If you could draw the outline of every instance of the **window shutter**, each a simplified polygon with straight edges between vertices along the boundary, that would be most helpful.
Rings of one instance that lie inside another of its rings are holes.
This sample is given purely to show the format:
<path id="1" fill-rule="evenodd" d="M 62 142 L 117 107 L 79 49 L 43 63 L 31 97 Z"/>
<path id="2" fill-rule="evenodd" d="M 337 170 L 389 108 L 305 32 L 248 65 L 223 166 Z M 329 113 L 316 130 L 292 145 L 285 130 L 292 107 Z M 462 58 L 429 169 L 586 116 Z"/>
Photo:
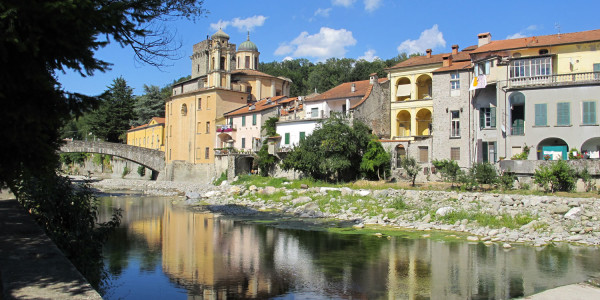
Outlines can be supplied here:
<path id="1" fill-rule="evenodd" d="M 479 121 L 480 125 L 479 123 L 480 126 L 480 129 L 484 128 L 485 122 L 485 113 L 483 108 L 481 108 L 479 109 L 480 115 Z"/>
<path id="2" fill-rule="evenodd" d="M 479 74 L 479 66 L 480 65 L 476 64 L 474 66 L 474 76 L 478 76 Z"/>
<path id="3" fill-rule="evenodd" d="M 256 125 L 257 121 L 257 117 L 256 114 L 253 114 L 252 119 L 252 125 Z"/>
<path id="4" fill-rule="evenodd" d="M 246 116 L 242 116 L 242 126 L 245 126 L 246 124 Z"/>
<path id="5" fill-rule="evenodd" d="M 486 74 L 486 75 L 490 73 L 490 61 L 486 61 L 485 64 L 485 69 L 484 74 Z"/>
<path id="6" fill-rule="evenodd" d="M 483 142 L 482 145 L 482 152 L 483 162 L 488 162 L 488 144 L 487 142 Z"/>
<path id="7" fill-rule="evenodd" d="M 568 103 L 557 103 L 557 125 L 570 125 L 570 104 Z"/>
<path id="8" fill-rule="evenodd" d="M 289 145 L 290 141 L 290 133 L 285 133 L 285 144 L 288 145 Z"/>
<path id="9" fill-rule="evenodd" d="M 547 124 L 547 117 L 546 113 L 547 111 L 547 104 L 536 104 L 535 107 L 535 125 L 538 126 L 546 126 Z"/>
<path id="10" fill-rule="evenodd" d="M 492 128 L 496 128 L 496 108 L 494 107 L 490 107 L 490 127 Z"/>
<path id="11" fill-rule="evenodd" d="M 595 124 L 596 122 L 596 106 L 594 101 L 586 101 L 588 102 L 583 102 L 583 124 L 589 125 L 590 124 Z"/>

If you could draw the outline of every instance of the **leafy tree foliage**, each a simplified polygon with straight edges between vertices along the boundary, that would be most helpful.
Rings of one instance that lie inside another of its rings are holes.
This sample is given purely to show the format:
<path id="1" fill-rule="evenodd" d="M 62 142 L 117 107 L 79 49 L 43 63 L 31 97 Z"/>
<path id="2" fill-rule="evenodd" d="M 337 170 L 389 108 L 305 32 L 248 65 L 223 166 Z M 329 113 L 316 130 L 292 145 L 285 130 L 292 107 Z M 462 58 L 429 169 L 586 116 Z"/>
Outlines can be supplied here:
<path id="1" fill-rule="evenodd" d="M 61 143 L 59 129 L 73 116 L 78 116 L 94 102 L 95 98 L 63 90 L 55 77 L 55 71 L 74 70 L 84 76 L 91 76 L 94 72 L 107 70 L 111 64 L 95 57 L 95 52 L 112 41 L 133 49 L 140 61 L 155 65 L 163 64 L 167 58 L 172 57 L 178 46 L 171 43 L 173 39 L 166 27 L 154 26 L 160 23 L 154 21 L 180 17 L 194 18 L 204 12 L 201 0 L 143 1 L 118 0 L 108 1 L 79 0 L 74 2 L 70 0 L 5 0 L 0 3 L 0 87 L 0 101 L 3 105 L 0 115 L 4 125 L 0 127 L 3 142 L 0 148 L 0 185 L 15 186 L 24 170 L 42 171 L 46 174 L 57 167 L 58 158 L 57 151 Z"/>
<path id="2" fill-rule="evenodd" d="M 144 85 L 144 94 L 135 98 L 135 101 L 133 109 L 136 119 L 131 122 L 131 126 L 138 126 L 146 123 L 153 117 L 164 117 L 165 113 L 165 98 L 163 93 L 159 87 L 154 85 Z"/>
<path id="3" fill-rule="evenodd" d="M 309 136 L 300 142 L 299 146 L 293 149 L 282 161 L 282 167 L 285 171 L 293 169 L 304 173 L 315 179 L 331 181 L 347 181 L 355 179 L 359 176 L 360 164 L 362 156 L 365 152 L 370 139 L 369 127 L 360 122 L 356 121 L 350 126 L 349 121 L 341 116 L 335 115 L 321 123 L 321 127 L 317 129 Z"/>
<path id="4" fill-rule="evenodd" d="M 540 165 L 534 173 L 534 182 L 542 187 L 546 192 L 565 191 L 572 191 L 575 187 L 575 180 L 578 173 L 563 160 L 559 160 L 548 165 Z"/>
<path id="5" fill-rule="evenodd" d="M 441 173 L 444 180 L 451 182 L 453 187 L 454 184 L 462 173 L 458 164 L 455 160 L 449 160 L 445 159 L 443 160 L 433 160 L 432 163 L 435 167 Z"/>
<path id="6" fill-rule="evenodd" d="M 401 161 L 401 167 L 406 171 L 407 175 L 411 181 L 412 186 L 415 186 L 416 176 L 417 176 L 420 169 L 419 165 L 414 157 L 407 157 Z"/>
<path id="7" fill-rule="evenodd" d="M 100 138 L 110 142 L 118 142 L 124 139 L 126 132 L 130 127 L 129 123 L 134 117 L 134 101 L 132 88 L 127 85 L 126 80 L 120 77 L 115 79 L 110 87 L 101 97 L 102 101 L 98 110 L 94 111 L 90 117 L 90 126 L 93 133 Z"/>
<path id="8" fill-rule="evenodd" d="M 381 180 L 382 176 L 385 178 L 390 175 L 391 169 L 391 158 L 389 153 L 385 151 L 385 150 L 381 144 L 377 139 L 371 139 L 368 144 L 366 152 L 363 156 L 360 165 L 360 170 L 364 173 L 367 178 L 371 179 L 375 179 Z"/>

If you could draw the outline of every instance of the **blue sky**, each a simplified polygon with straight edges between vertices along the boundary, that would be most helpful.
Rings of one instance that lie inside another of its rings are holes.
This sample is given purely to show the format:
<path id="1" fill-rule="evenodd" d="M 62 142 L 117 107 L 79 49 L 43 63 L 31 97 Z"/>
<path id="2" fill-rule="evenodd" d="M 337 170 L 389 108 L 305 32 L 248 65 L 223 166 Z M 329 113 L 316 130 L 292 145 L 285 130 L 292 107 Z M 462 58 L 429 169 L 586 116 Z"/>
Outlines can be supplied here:
<path id="1" fill-rule="evenodd" d="M 229 41 L 238 45 L 246 40 L 248 30 L 251 39 L 259 48 L 261 62 L 280 61 L 287 58 L 306 58 L 314 62 L 323 61 L 329 57 L 365 59 L 370 60 L 391 58 L 402 52 L 412 53 L 431 48 L 434 54 L 450 52 L 452 44 L 458 44 L 461 49 L 477 43 L 477 33 L 490 32 L 493 40 L 551 34 L 600 29 L 598 18 L 600 1 L 559 1 L 555 0 L 539 1 L 504 1 L 372 0 L 308 0 L 300 1 L 278 0 L 206 0 L 203 7 L 210 12 L 194 22 L 182 20 L 165 24 L 176 33 L 176 38 L 182 45 L 176 60 L 166 61 L 169 65 L 160 69 L 136 62 L 132 50 L 112 44 L 98 51 L 96 56 L 113 64 L 111 71 L 84 78 L 77 73 L 57 74 L 60 82 L 66 91 L 95 95 L 99 94 L 111 84 L 113 79 L 122 76 L 134 90 L 135 95 L 143 94 L 143 84 L 163 86 L 191 73 L 190 57 L 193 44 L 203 40 L 221 27 L 231 37 Z"/>

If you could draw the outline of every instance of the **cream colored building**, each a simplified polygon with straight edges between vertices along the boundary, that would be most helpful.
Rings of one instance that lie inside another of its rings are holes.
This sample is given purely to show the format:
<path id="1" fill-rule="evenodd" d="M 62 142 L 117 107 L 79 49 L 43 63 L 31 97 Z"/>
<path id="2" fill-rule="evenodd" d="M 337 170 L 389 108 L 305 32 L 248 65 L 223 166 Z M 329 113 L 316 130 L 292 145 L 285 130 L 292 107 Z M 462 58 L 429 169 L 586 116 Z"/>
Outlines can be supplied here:
<path id="1" fill-rule="evenodd" d="M 127 131 L 127 144 L 129 145 L 147 148 L 157 150 L 164 151 L 164 147 L 165 145 L 164 141 L 165 137 L 164 131 L 165 127 L 165 118 L 153 117 L 149 123 L 136 127 L 132 128 Z"/>
<path id="2" fill-rule="evenodd" d="M 173 85 L 172 95 L 166 103 L 166 142 L 165 152 L 167 164 L 174 161 L 182 161 L 194 164 L 213 164 L 215 160 L 215 148 L 221 148 L 222 142 L 217 136 L 219 128 L 226 124 L 225 114 L 253 102 L 264 98 L 285 95 L 289 95 L 291 80 L 281 77 L 275 77 L 258 71 L 259 55 L 258 47 L 248 39 L 236 49 L 236 45 L 229 42 L 229 37 L 224 31 L 220 30 L 209 38 L 193 46 L 192 63 L 192 78 L 187 81 Z"/>

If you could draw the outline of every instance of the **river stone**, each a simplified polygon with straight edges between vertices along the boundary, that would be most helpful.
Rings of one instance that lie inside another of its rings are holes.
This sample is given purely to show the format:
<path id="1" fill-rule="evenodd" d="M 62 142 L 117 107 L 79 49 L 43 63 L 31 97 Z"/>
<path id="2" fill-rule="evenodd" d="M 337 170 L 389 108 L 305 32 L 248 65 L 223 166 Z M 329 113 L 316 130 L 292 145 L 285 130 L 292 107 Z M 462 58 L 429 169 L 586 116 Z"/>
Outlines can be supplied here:
<path id="1" fill-rule="evenodd" d="M 567 240 L 570 241 L 579 241 L 584 239 L 584 236 L 582 235 L 575 235 L 568 237 Z"/>
<path id="2" fill-rule="evenodd" d="M 564 216 L 564 218 L 572 220 L 576 219 L 581 216 L 582 212 L 582 211 L 581 207 L 572 207 Z"/>
<path id="3" fill-rule="evenodd" d="M 267 195 L 271 195 L 275 193 L 277 189 L 276 188 L 271 186 L 268 186 L 264 188 L 261 192 L 262 194 Z"/>
<path id="4" fill-rule="evenodd" d="M 231 186 L 228 191 L 228 194 L 233 195 L 239 195 L 241 192 L 241 188 L 239 186 L 233 185 L 235 186 Z"/>
<path id="5" fill-rule="evenodd" d="M 366 226 L 362 223 L 354 225 L 352 227 L 357 229 L 361 229 L 365 227 Z"/>
<path id="6" fill-rule="evenodd" d="M 337 191 L 341 190 L 339 188 L 327 187 L 321 187 L 320 190 L 321 193 L 326 193 L 330 191 Z"/>
<path id="7" fill-rule="evenodd" d="M 455 211 L 454 210 L 454 208 L 450 207 L 442 207 L 438 209 L 437 209 L 435 214 L 437 215 L 435 216 L 445 216 L 451 212 Z"/>
<path id="8" fill-rule="evenodd" d="M 209 191 L 204 194 L 205 199 L 206 198 L 209 198 L 214 197 L 220 195 L 220 192 L 218 191 Z"/>
<path id="9" fill-rule="evenodd" d="M 254 192 L 257 191 L 258 188 L 254 185 L 251 185 L 249 188 L 250 192 Z"/>
<path id="10" fill-rule="evenodd" d="M 550 211 L 554 214 L 563 214 L 567 213 L 570 209 L 571 208 L 567 205 L 561 204 L 562 205 L 558 205 Z"/>
<path id="11" fill-rule="evenodd" d="M 196 199 L 200 198 L 200 194 L 196 192 L 194 192 L 189 191 L 185 193 L 185 197 L 188 199 Z"/>
<path id="12" fill-rule="evenodd" d="M 303 196 L 305 197 L 299 197 L 293 200 L 292 199 L 292 203 L 295 205 L 300 204 L 311 201 L 313 200 L 309 197 Z"/>
<path id="13" fill-rule="evenodd" d="M 221 182 L 220 186 L 223 187 L 229 185 L 229 182 L 227 180 L 223 180 L 225 181 Z"/>
<path id="14" fill-rule="evenodd" d="M 498 230 L 494 229 L 493 229 L 488 232 L 488 236 L 492 236 L 492 237 L 497 235 L 499 232 Z"/>
<path id="15" fill-rule="evenodd" d="M 502 247 L 505 249 L 509 249 L 513 247 L 508 243 L 504 243 Z"/>
<path id="16" fill-rule="evenodd" d="M 306 184 L 301 184 L 300 187 L 302 189 L 308 189 L 308 185 Z"/>
<path id="17" fill-rule="evenodd" d="M 367 196 L 371 193 L 370 190 L 359 190 L 354 192 L 355 195 L 359 195 L 365 197 L 363 196 Z"/>
<path id="18" fill-rule="evenodd" d="M 432 215 L 428 214 L 422 218 L 422 222 L 427 223 L 429 223 L 431 220 L 431 216 Z"/>
<path id="19" fill-rule="evenodd" d="M 479 241 L 479 238 L 476 236 L 468 236 L 467 239 L 467 241 Z"/>

